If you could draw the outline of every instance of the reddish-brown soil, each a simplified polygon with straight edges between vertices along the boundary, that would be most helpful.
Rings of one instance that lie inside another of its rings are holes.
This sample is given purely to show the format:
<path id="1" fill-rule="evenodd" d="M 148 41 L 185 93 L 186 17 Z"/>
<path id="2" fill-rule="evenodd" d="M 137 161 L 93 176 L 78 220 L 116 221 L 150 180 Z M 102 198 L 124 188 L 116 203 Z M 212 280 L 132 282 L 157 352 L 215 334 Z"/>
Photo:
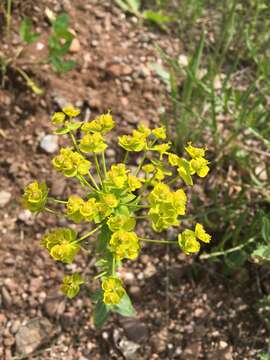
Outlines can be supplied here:
<path id="1" fill-rule="evenodd" d="M 24 15 L 32 16 L 36 26 L 43 32 L 42 41 L 47 37 L 48 25 L 44 11 L 47 6 L 58 14 L 62 9 L 70 15 L 71 25 L 80 44 L 80 49 L 71 55 L 78 63 L 77 67 L 66 75 L 57 76 L 48 65 L 24 67 L 44 89 L 44 96 L 33 95 L 17 75 L 9 71 L 4 90 L 0 88 L 0 173 L 1 189 L 12 194 L 11 200 L 0 211 L 0 284 L 1 288 L 0 305 L 0 360 L 22 359 L 16 352 L 15 336 L 21 325 L 32 319 L 46 317 L 53 325 L 53 336 L 30 358 L 66 360 L 105 359 L 210 359 L 214 360 L 247 359 L 256 359 L 259 352 L 267 348 L 267 332 L 256 310 L 256 302 L 262 295 L 257 281 L 257 270 L 253 265 L 251 270 L 242 269 L 240 273 L 225 277 L 217 265 L 182 256 L 177 249 L 145 246 L 143 253 L 136 262 L 128 262 L 123 273 L 127 287 L 139 315 L 132 321 L 113 316 L 101 331 L 93 327 L 90 296 L 96 285 L 92 279 L 96 271 L 92 257 L 81 254 L 69 269 L 82 271 L 90 284 L 73 300 L 66 300 L 58 291 L 65 269 L 63 265 L 55 263 L 39 245 L 40 237 L 48 227 L 65 224 L 65 220 L 59 220 L 47 215 L 32 216 L 20 207 L 20 196 L 25 185 L 34 179 L 47 181 L 54 195 L 61 196 L 77 189 L 73 181 L 68 182 L 53 171 L 50 161 L 51 156 L 40 149 L 40 141 L 43 136 L 51 132 L 50 115 L 62 105 L 68 102 L 80 107 L 87 118 L 110 109 L 119 125 L 111 137 L 111 144 L 114 149 L 116 135 L 130 130 L 141 120 L 153 126 L 159 122 L 159 111 L 165 100 L 166 89 L 151 69 L 150 64 L 158 59 L 157 45 L 176 56 L 179 51 L 179 40 L 170 33 L 161 32 L 157 29 L 139 25 L 135 17 L 127 17 L 110 1 L 81 0 L 45 1 L 15 1 L 13 21 L 14 36 L 13 47 L 17 46 L 17 27 L 19 19 Z M 22 63 L 31 57 L 39 61 L 44 55 L 32 45 L 24 51 Z M 130 355 L 127 349 L 137 343 L 141 346 L 134 356 Z M 117 160 L 121 154 L 116 148 L 110 155 L 112 161 Z M 0 50 L 7 50 L 7 45 L 2 43 Z"/>

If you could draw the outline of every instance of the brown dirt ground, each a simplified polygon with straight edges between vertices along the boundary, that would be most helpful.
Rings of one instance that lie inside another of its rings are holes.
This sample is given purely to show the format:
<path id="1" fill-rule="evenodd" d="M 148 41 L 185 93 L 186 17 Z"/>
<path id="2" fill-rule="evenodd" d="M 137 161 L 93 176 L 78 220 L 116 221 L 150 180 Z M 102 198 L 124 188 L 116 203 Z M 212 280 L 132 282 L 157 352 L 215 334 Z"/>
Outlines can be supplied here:
<path id="1" fill-rule="evenodd" d="M 266 348 L 267 332 L 257 313 L 255 303 L 261 295 L 256 282 L 257 270 L 254 265 L 231 278 L 223 276 L 218 265 L 199 262 L 171 249 L 145 246 L 144 253 L 136 263 L 127 263 L 125 277 L 128 290 L 139 314 L 133 322 L 127 322 L 114 315 L 101 331 L 95 329 L 92 322 L 92 307 L 89 295 L 96 285 L 91 282 L 75 300 L 70 301 L 63 298 L 58 291 L 65 269 L 63 265 L 55 263 L 39 245 L 39 239 L 46 229 L 58 225 L 64 225 L 66 221 L 44 216 L 32 217 L 20 207 L 20 196 L 25 185 L 34 179 L 47 180 L 55 195 L 69 194 L 75 185 L 58 176 L 52 169 L 50 162 L 51 156 L 40 149 L 40 139 L 51 130 L 48 116 L 63 104 L 69 102 L 81 107 L 85 116 L 91 116 L 111 109 L 118 123 L 117 132 L 129 131 L 140 119 L 153 126 L 159 122 L 159 110 L 164 103 L 165 88 L 151 70 L 149 64 L 158 60 L 157 45 L 174 55 L 179 53 L 179 42 L 172 32 L 160 32 L 156 29 L 137 25 L 135 17 L 127 17 L 110 1 L 55 0 L 37 2 L 28 0 L 23 2 L 15 1 L 13 24 L 15 29 L 19 18 L 25 15 L 31 16 L 46 38 L 48 26 L 44 12 L 46 6 L 57 13 L 64 9 L 72 19 L 71 26 L 80 42 L 80 50 L 72 55 L 78 62 L 76 69 L 65 75 L 57 76 L 48 65 L 26 67 L 45 90 L 44 96 L 39 97 L 31 93 L 17 76 L 9 72 L 5 88 L 0 90 L 0 170 L 1 190 L 9 191 L 13 198 L 0 212 L 0 284 L 1 288 L 0 315 L 0 359 L 11 360 L 16 354 L 15 335 L 22 324 L 33 318 L 47 317 L 52 323 L 54 335 L 40 350 L 29 359 L 124 359 L 128 340 L 140 344 L 135 359 L 210 359 L 214 360 L 245 359 L 256 359 L 259 351 Z M 90 279 L 96 272 L 92 259 L 82 253 L 68 269 L 81 271 Z M 28 58 L 40 59 L 43 55 L 33 45 L 24 51 Z M 120 154 L 112 152 L 112 161 L 117 160 Z M 12 45 L 19 43 L 15 33 Z M 113 144 L 116 131 L 110 140 Z"/>

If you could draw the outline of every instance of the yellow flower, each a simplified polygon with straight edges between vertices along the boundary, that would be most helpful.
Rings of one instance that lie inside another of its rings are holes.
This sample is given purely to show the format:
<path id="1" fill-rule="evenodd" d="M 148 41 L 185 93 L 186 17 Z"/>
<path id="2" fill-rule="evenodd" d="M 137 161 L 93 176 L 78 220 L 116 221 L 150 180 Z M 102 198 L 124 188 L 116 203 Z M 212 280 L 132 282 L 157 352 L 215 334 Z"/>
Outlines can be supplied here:
<path id="1" fill-rule="evenodd" d="M 142 168 L 143 171 L 147 174 L 153 173 L 155 170 L 155 166 L 152 164 L 145 164 Z"/>
<path id="2" fill-rule="evenodd" d="M 50 252 L 50 254 L 55 260 L 64 262 L 65 263 L 71 263 L 76 255 L 80 249 L 80 247 L 76 241 L 77 233 L 73 230 L 69 228 L 61 228 L 54 231 L 45 235 L 40 243 Z"/>
<path id="3" fill-rule="evenodd" d="M 191 142 L 189 142 L 187 147 L 185 147 L 186 152 L 194 159 L 199 157 L 200 158 L 205 156 L 206 148 L 201 148 L 193 147 Z"/>
<path id="4" fill-rule="evenodd" d="M 198 158 L 195 158 L 190 161 L 190 165 L 192 172 L 192 173 L 196 173 L 198 176 L 203 178 L 204 177 L 208 174 L 209 170 L 210 170 L 208 166 L 209 162 L 209 161 L 204 158 L 200 157 L 196 157 Z"/>
<path id="5" fill-rule="evenodd" d="M 101 133 L 95 132 L 97 133 L 90 134 L 88 133 L 84 135 L 80 142 L 80 144 L 79 146 L 81 151 L 87 153 L 91 152 L 95 153 L 99 153 L 104 151 L 107 147 L 107 146 Z"/>
<path id="6" fill-rule="evenodd" d="M 84 219 L 88 221 L 93 221 L 96 216 L 97 216 L 98 212 L 98 207 L 95 198 L 91 198 L 86 201 L 80 206 L 80 212 Z"/>
<path id="7" fill-rule="evenodd" d="M 171 166 L 179 166 L 180 162 L 180 160 L 179 156 L 176 156 L 178 155 L 172 153 L 168 153 L 168 161 Z"/>
<path id="8" fill-rule="evenodd" d="M 135 232 L 126 232 L 128 231 L 119 230 L 112 234 L 109 244 L 109 248 L 116 256 L 119 260 L 126 258 L 131 259 L 136 259 L 140 250 L 140 244 L 139 246 L 138 238 Z"/>
<path id="9" fill-rule="evenodd" d="M 119 201 L 114 194 L 102 194 L 101 199 L 102 202 L 108 207 L 112 209 L 117 207 L 119 203 Z"/>
<path id="10" fill-rule="evenodd" d="M 80 274 L 76 272 L 77 273 L 75 273 L 71 275 L 66 275 L 63 280 L 63 282 L 60 289 L 61 289 L 62 293 L 66 295 L 67 297 L 71 299 L 75 297 L 79 292 L 80 290 L 80 286 L 85 283 L 83 279 Z"/>
<path id="11" fill-rule="evenodd" d="M 127 179 L 129 188 L 131 192 L 132 192 L 140 188 L 141 188 L 142 184 L 140 180 L 140 179 L 133 175 L 129 174 L 128 173 L 128 177 Z"/>
<path id="12" fill-rule="evenodd" d="M 187 185 L 193 186 L 193 181 L 191 175 L 192 170 L 191 169 L 189 161 L 183 158 L 179 158 L 178 171 L 179 174 L 182 179 L 185 183 Z"/>
<path id="13" fill-rule="evenodd" d="M 152 131 L 153 135 L 158 139 L 165 140 L 166 138 L 166 131 L 165 127 L 161 127 L 157 128 L 153 130 Z"/>
<path id="14" fill-rule="evenodd" d="M 53 124 L 54 125 L 59 126 L 57 125 L 62 125 L 64 123 L 65 119 L 65 114 L 62 112 L 55 112 L 53 115 L 51 120 Z"/>
<path id="15" fill-rule="evenodd" d="M 83 217 L 80 211 L 81 209 L 81 207 L 84 203 L 83 199 L 80 197 L 76 195 L 71 195 L 68 200 L 67 205 L 66 203 L 67 211 L 66 209 L 67 216 L 69 219 L 77 223 L 78 223 L 83 220 Z"/>
<path id="16" fill-rule="evenodd" d="M 94 120 L 90 122 L 86 122 L 82 127 L 82 131 L 87 132 L 99 132 L 102 134 L 104 134 L 110 131 L 115 125 L 115 123 L 110 113 L 106 113 L 108 114 L 103 114 L 99 116 Z"/>
<path id="17" fill-rule="evenodd" d="M 67 106 L 61 110 L 68 116 L 71 117 L 76 117 L 80 114 L 80 110 L 76 108 L 72 107 L 74 106 L 68 105 L 70 106 Z"/>
<path id="18" fill-rule="evenodd" d="M 48 190 L 47 186 L 45 182 L 43 182 L 40 184 L 36 181 L 34 181 L 34 182 L 30 184 L 25 188 L 24 193 L 22 198 L 23 206 L 27 209 L 34 213 L 39 212 L 43 210 L 46 204 L 48 194 Z"/>
<path id="19" fill-rule="evenodd" d="M 197 253 L 200 249 L 200 243 L 196 240 L 196 236 L 194 231 L 188 229 L 179 234 L 178 237 L 178 241 L 179 245 L 186 254 Z"/>
<path id="20" fill-rule="evenodd" d="M 129 215 L 119 214 L 112 216 L 108 219 L 107 224 L 109 228 L 112 232 L 116 232 L 118 230 L 131 231 L 135 228 L 136 222 L 135 218 Z"/>
<path id="21" fill-rule="evenodd" d="M 125 186 L 127 179 L 127 170 L 124 164 L 118 163 L 120 164 L 112 165 L 110 170 L 107 175 L 108 181 L 109 186 L 110 186 L 121 189 Z"/>
<path id="22" fill-rule="evenodd" d="M 151 130 L 146 126 L 142 123 L 141 122 L 138 126 L 138 130 L 137 131 L 135 130 L 134 134 L 138 136 L 139 135 L 138 132 L 146 138 L 147 137 L 151 134 Z"/>
<path id="23" fill-rule="evenodd" d="M 206 243 L 209 243 L 211 239 L 211 235 L 210 235 L 207 233 L 206 232 L 201 224 L 197 223 L 195 227 L 195 233 L 197 238 L 202 241 Z"/>
<path id="24" fill-rule="evenodd" d="M 73 151 L 69 148 L 63 148 L 60 150 L 60 154 L 53 158 L 52 163 L 55 168 L 66 176 L 71 177 L 79 175 L 86 175 L 91 167 L 91 162 L 85 159 L 82 155 L 77 152 Z"/>
<path id="25" fill-rule="evenodd" d="M 186 209 L 187 196 L 186 196 L 185 192 L 181 189 L 180 189 L 173 193 L 172 203 L 177 212 L 178 215 L 185 215 Z"/>
<path id="26" fill-rule="evenodd" d="M 165 144 L 155 145 L 155 146 L 151 148 L 151 150 L 156 151 L 160 153 L 160 160 L 162 160 L 164 154 L 167 154 L 169 149 L 170 149 L 170 144 L 168 143 L 163 143 Z"/>
<path id="27" fill-rule="evenodd" d="M 124 135 L 119 137 L 118 140 L 119 146 L 120 146 L 126 150 L 129 151 L 139 152 L 146 148 L 146 142 L 145 137 L 142 136 L 142 134 L 137 134 L 137 135 L 130 136 L 132 135 Z"/>
<path id="28" fill-rule="evenodd" d="M 115 277 L 111 276 L 102 279 L 102 288 L 104 292 L 103 296 L 103 300 L 105 304 L 110 305 L 118 305 L 125 293 L 121 280 Z"/>

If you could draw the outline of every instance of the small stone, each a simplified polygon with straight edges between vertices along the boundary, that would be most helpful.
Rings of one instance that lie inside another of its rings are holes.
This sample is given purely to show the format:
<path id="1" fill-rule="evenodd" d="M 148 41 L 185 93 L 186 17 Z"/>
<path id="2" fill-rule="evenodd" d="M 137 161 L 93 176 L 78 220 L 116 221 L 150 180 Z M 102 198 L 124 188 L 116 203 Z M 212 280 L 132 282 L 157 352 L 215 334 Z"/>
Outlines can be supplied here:
<path id="1" fill-rule="evenodd" d="M 123 87 L 123 92 L 127 94 L 130 93 L 131 89 L 130 85 L 128 84 L 130 83 L 125 82 L 124 84 L 123 82 L 122 89 Z"/>
<path id="2" fill-rule="evenodd" d="M 45 318 L 36 318 L 29 321 L 24 325 L 20 326 L 20 327 L 15 337 L 16 342 L 16 346 L 17 352 L 23 355 L 29 355 L 43 344 L 48 341 L 48 340 L 53 334 L 53 326 L 49 320 Z"/>
<path id="3" fill-rule="evenodd" d="M 33 222 L 33 215 L 30 210 L 25 209 L 25 210 L 20 211 L 20 213 L 18 215 L 18 219 L 27 224 L 28 225 L 29 225 L 33 224 L 34 220 Z"/>
<path id="4" fill-rule="evenodd" d="M 81 47 L 78 38 L 74 38 L 71 43 L 69 50 L 71 53 L 75 53 L 79 52 Z"/>
<path id="5" fill-rule="evenodd" d="M 184 67 L 188 66 L 189 61 L 187 56 L 183 54 L 180 54 L 178 58 L 178 61 L 180 65 Z"/>
<path id="6" fill-rule="evenodd" d="M 4 208 L 9 202 L 11 198 L 11 196 L 12 196 L 10 192 L 3 190 L 4 191 L 0 191 L 0 208 Z"/>
<path id="7" fill-rule="evenodd" d="M 12 303 L 12 299 L 10 294 L 8 290 L 3 285 L 2 290 L 2 299 L 3 305 L 5 308 L 9 308 Z"/>
<path id="8" fill-rule="evenodd" d="M 149 278 L 153 276 L 157 271 L 155 266 L 153 264 L 149 263 L 149 265 L 148 263 L 144 271 L 145 278 Z"/>
<path id="9" fill-rule="evenodd" d="M 139 343 L 146 341 L 148 338 L 148 329 L 146 325 L 141 321 L 139 319 L 127 318 L 123 318 L 120 320 L 125 332 L 128 339 L 134 342 Z"/>
<path id="10" fill-rule="evenodd" d="M 125 339 L 121 339 L 119 342 L 119 345 L 118 345 L 126 360 L 137 360 L 138 358 L 137 350 L 140 348 L 140 345 L 136 343 Z"/>
<path id="11" fill-rule="evenodd" d="M 46 152 L 50 154 L 51 154 L 58 150 L 58 137 L 55 135 L 45 135 L 42 139 L 40 143 L 40 147 Z"/>
<path id="12" fill-rule="evenodd" d="M 50 317 L 57 317 L 63 314 L 65 310 L 66 304 L 65 300 L 62 299 L 64 298 L 57 296 L 51 298 L 47 298 L 44 304 L 44 309 L 46 314 Z"/>
<path id="13" fill-rule="evenodd" d="M 204 314 L 204 309 L 202 308 L 197 308 L 196 310 L 195 308 L 194 315 L 197 319 L 198 318 L 202 317 Z"/>
<path id="14" fill-rule="evenodd" d="M 227 342 L 226 342 L 222 340 L 219 342 L 219 347 L 220 349 L 224 349 L 228 347 L 228 346 Z"/>
<path id="15" fill-rule="evenodd" d="M 45 46 L 45 44 L 41 42 L 37 42 L 36 45 L 36 49 L 39 51 L 43 50 Z"/>
<path id="16" fill-rule="evenodd" d="M 65 189 L 66 185 L 66 181 L 64 177 L 57 175 L 55 175 L 52 180 L 51 190 L 51 194 L 54 196 L 61 196 L 63 193 Z"/>

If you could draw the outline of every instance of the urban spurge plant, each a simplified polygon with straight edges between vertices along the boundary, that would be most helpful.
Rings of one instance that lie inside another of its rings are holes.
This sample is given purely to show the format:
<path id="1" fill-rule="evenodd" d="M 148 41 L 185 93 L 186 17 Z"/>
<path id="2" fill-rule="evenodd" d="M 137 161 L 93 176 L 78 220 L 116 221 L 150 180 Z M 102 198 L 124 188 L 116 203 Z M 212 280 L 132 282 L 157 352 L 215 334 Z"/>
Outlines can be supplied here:
<path id="1" fill-rule="evenodd" d="M 178 240 L 173 241 L 164 239 L 149 239 L 139 236 L 135 231 L 137 221 L 141 219 L 150 221 L 153 231 L 159 233 L 172 226 L 179 227 L 181 217 L 186 213 L 187 196 L 182 188 L 174 191 L 168 186 L 181 178 L 184 185 L 193 186 L 193 176 L 205 177 L 209 171 L 208 162 L 205 157 L 206 149 L 193 147 L 190 142 L 185 148 L 190 160 L 178 156 L 170 151 L 170 143 L 166 142 L 166 133 L 163 127 L 152 130 L 141 124 L 132 134 L 118 137 L 119 146 L 125 150 L 124 162 L 112 164 L 109 169 L 105 157 L 106 144 L 105 135 L 116 125 L 110 113 L 104 114 L 89 122 L 83 122 L 76 120 L 81 112 L 69 105 L 60 112 L 56 112 L 52 118 L 52 124 L 57 127 L 55 133 L 60 135 L 69 134 L 73 146 L 61 148 L 59 154 L 51 160 L 54 168 L 65 176 L 77 179 L 84 191 L 84 196 L 70 195 L 68 199 L 56 199 L 50 196 L 46 183 L 33 182 L 26 187 L 23 197 L 23 205 L 33 213 L 47 212 L 58 215 L 57 207 L 64 208 L 65 216 L 71 221 L 89 226 L 89 232 L 79 236 L 73 228 L 58 228 L 44 235 L 41 243 L 55 260 L 70 264 L 81 249 L 85 249 L 88 242 L 97 232 L 96 249 L 100 257 L 95 265 L 101 270 L 94 279 L 101 279 L 101 287 L 92 298 L 95 303 L 94 319 L 97 326 L 101 326 L 106 320 L 111 312 L 117 312 L 125 316 L 134 316 L 135 311 L 117 271 L 125 259 L 135 260 L 138 256 L 143 242 L 178 245 L 187 255 L 200 251 L 200 242 L 209 243 L 212 237 L 205 232 L 202 225 L 197 223 L 194 230 L 187 229 L 178 235 Z M 78 272 L 64 277 L 61 289 L 70 299 L 76 296 L 85 280 Z M 131 152 L 143 152 L 137 168 L 128 166 L 128 159 Z M 91 155 L 91 161 L 87 158 Z"/>

